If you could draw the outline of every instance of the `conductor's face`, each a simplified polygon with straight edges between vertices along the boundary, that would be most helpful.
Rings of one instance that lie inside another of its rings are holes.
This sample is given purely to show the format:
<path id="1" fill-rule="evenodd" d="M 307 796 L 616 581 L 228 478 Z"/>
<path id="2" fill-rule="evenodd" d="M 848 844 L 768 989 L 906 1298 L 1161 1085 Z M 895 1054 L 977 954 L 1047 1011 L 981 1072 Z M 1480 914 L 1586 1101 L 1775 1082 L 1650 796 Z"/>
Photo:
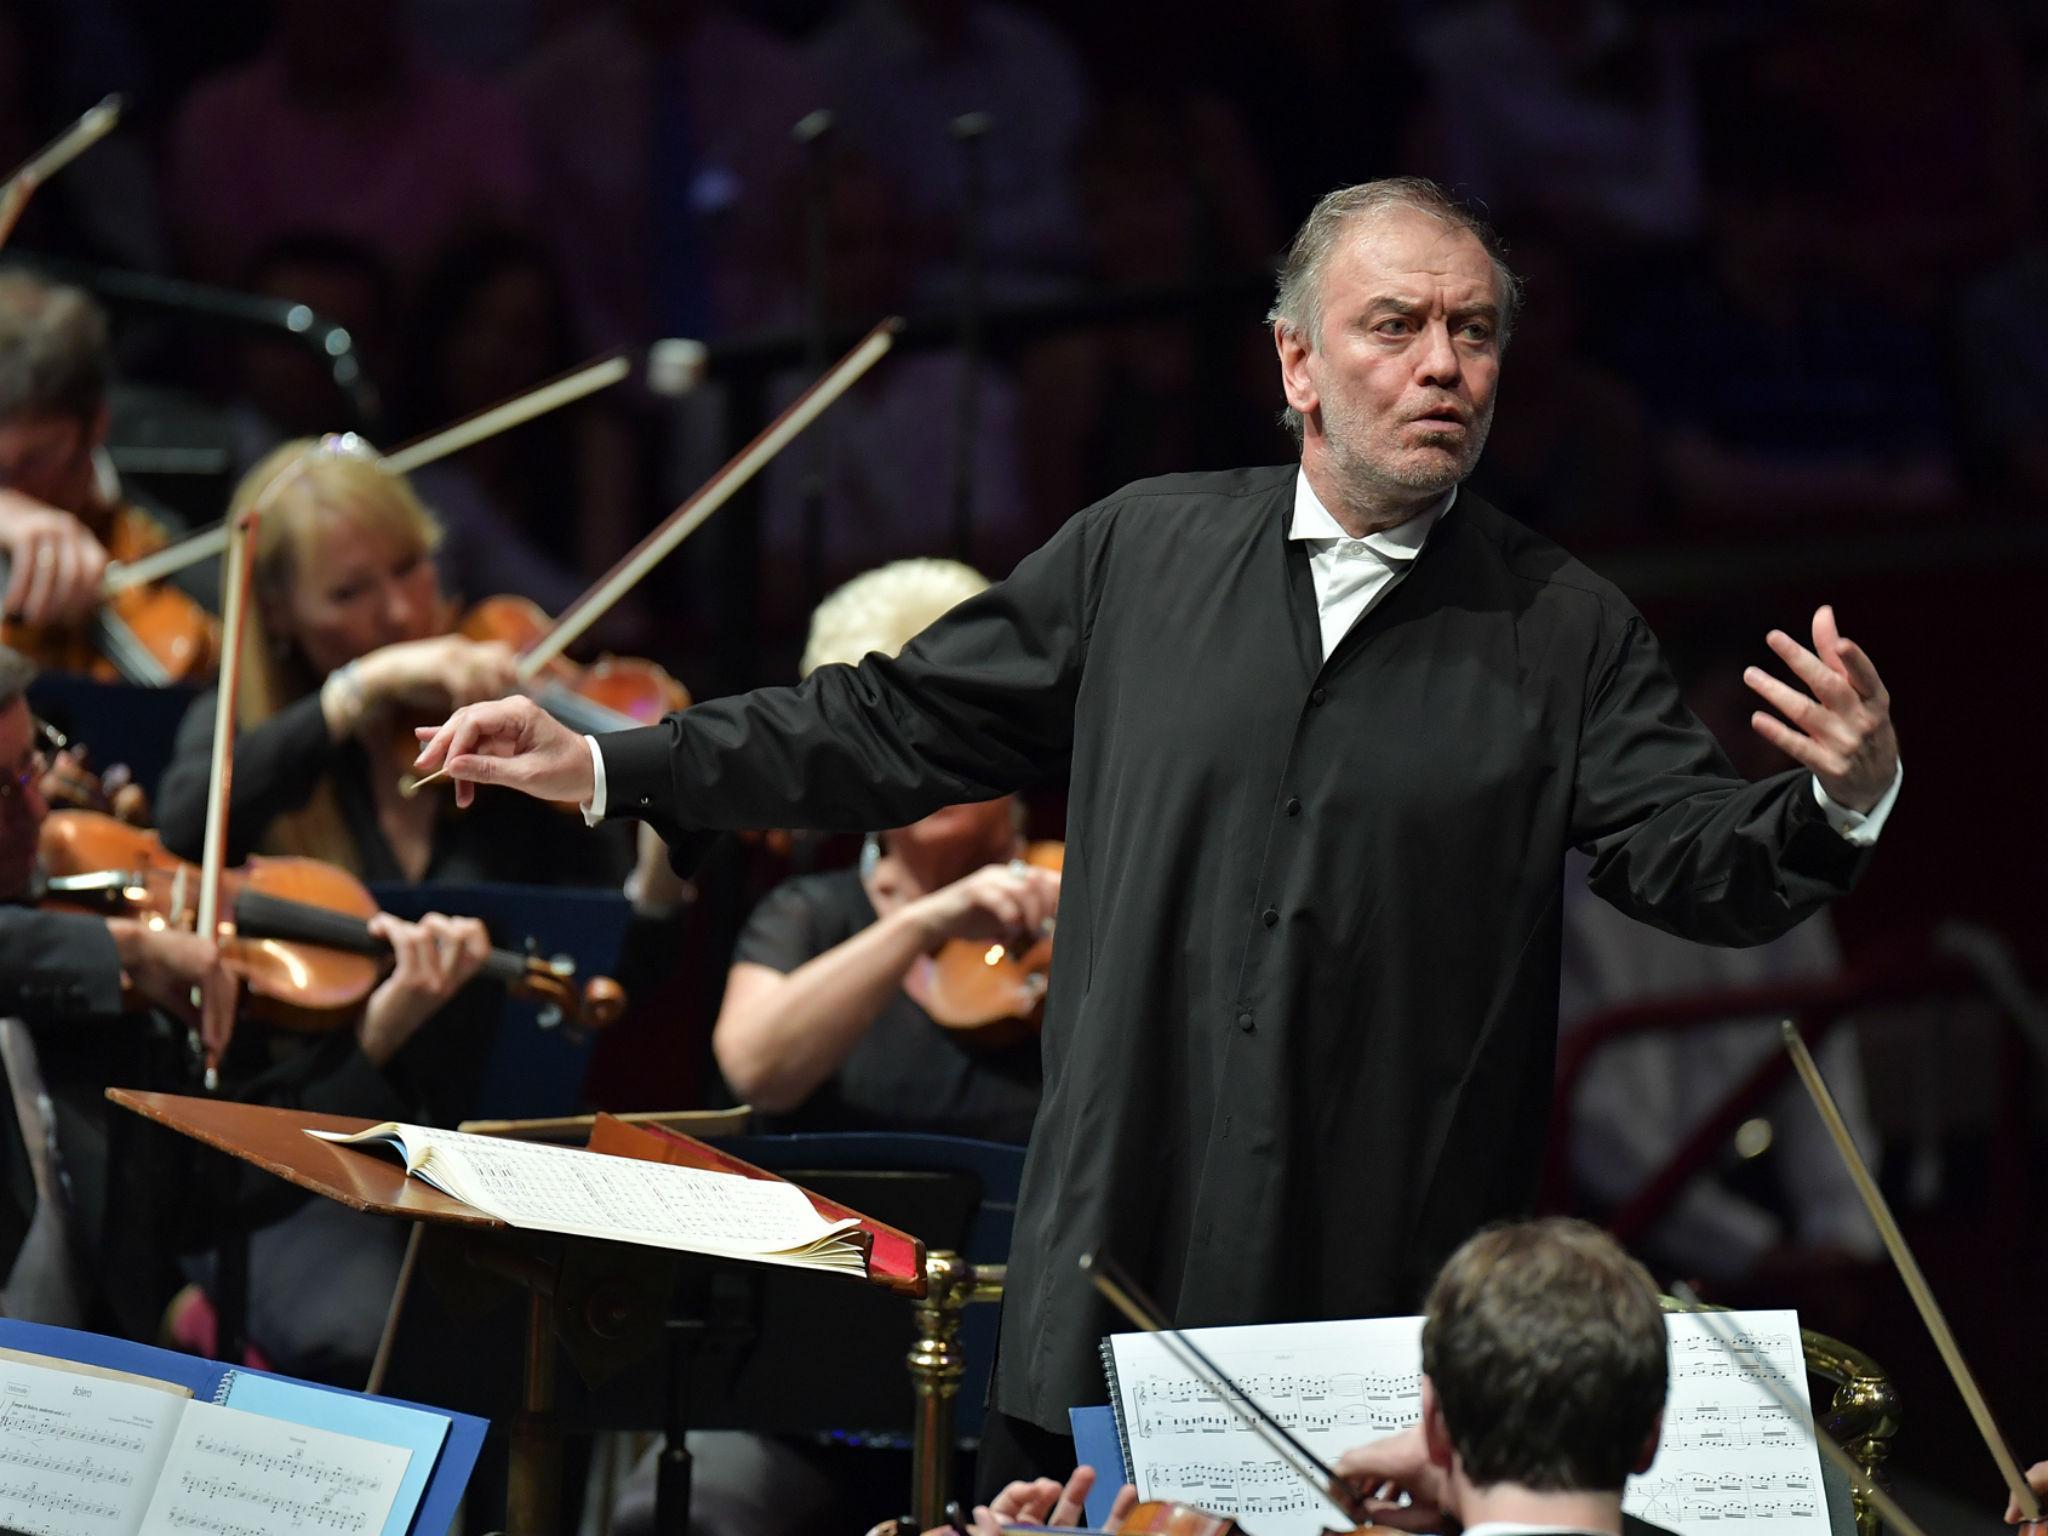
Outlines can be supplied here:
<path id="1" fill-rule="evenodd" d="M 1421 212 L 1396 209 L 1357 219 L 1323 270 L 1321 331 L 1312 348 L 1284 331 L 1277 337 L 1288 400 L 1305 417 L 1304 465 L 1355 509 L 1413 513 L 1464 477 L 1478 458 L 1490 425 L 1500 359 L 1498 279 L 1493 262 L 1477 238 Z"/>

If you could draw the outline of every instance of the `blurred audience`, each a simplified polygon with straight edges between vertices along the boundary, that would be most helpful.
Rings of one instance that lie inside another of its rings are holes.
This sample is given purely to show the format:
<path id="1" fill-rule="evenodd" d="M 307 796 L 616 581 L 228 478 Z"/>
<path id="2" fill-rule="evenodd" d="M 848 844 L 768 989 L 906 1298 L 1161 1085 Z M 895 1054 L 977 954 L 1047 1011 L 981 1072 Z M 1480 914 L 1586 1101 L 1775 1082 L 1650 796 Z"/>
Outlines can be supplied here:
<path id="1" fill-rule="evenodd" d="M 1662 432 L 1663 471 L 1672 502 L 1680 512 L 1720 522 L 1793 517 L 1863 520 L 1883 514 L 1928 516 L 1953 510 L 1958 492 L 1943 385 L 1944 363 L 1931 326 L 1823 262 L 1825 213 L 1779 145 L 1761 142 L 1743 152 L 1711 195 L 1710 243 L 1701 263 L 1637 290 L 1618 346 L 1627 370 L 1650 402 Z"/>
<path id="2" fill-rule="evenodd" d="M 958 285 L 958 226 L 967 202 L 970 156 L 979 156 L 984 189 L 980 235 L 987 293 L 993 298 L 1017 298 L 1057 291 L 1072 281 L 1081 260 L 1083 236 L 1070 181 L 1070 166 L 1087 117 L 1087 93 L 1080 63 L 1061 34 L 1030 9 L 1001 0 L 851 0 L 819 31 L 811 48 L 839 134 L 901 183 L 907 200 L 909 242 L 899 258 L 915 265 L 910 296 L 927 303 L 942 299 Z M 972 144 L 957 139 L 954 121 L 968 112 L 987 114 L 987 132 Z"/>
<path id="3" fill-rule="evenodd" d="M 239 282 L 244 291 L 305 306 L 322 319 L 345 328 L 367 384 L 367 397 L 380 412 L 387 382 L 395 373 L 402 306 L 396 281 L 374 249 L 345 236 L 321 231 L 287 235 L 254 255 Z M 227 406 L 238 471 L 247 468 L 287 438 L 319 436 L 355 425 L 335 379 L 331 361 L 299 339 L 274 332 L 249 330 L 234 333 L 226 383 Z"/>
<path id="4" fill-rule="evenodd" d="M 501 592 L 527 596 L 552 613 L 561 610 L 633 543 L 633 448 L 629 433 L 608 398 L 598 395 L 491 438 L 418 472 L 414 487 L 436 513 L 445 537 L 436 552 L 444 583 L 453 594 L 471 600 Z M 421 285 L 405 351 L 410 375 L 396 435 L 408 439 L 434 431 L 544 382 L 579 362 L 568 295 L 550 251 L 524 236 L 488 231 L 453 248 Z"/>
<path id="5" fill-rule="evenodd" d="M 1732 1155 L 1697 1178 L 1635 1244 L 1661 1273 L 1712 1284 L 1718 1294 L 1783 1306 L 1814 1300 L 1845 1301 L 1833 1292 L 1845 1269 L 1880 1256 L 1880 1242 L 1822 1125 L 1796 1081 L 1788 1080 L 1757 1114 L 1769 1128 L 1768 1157 L 1747 1164 Z M 1595 1212 L 1619 1209 L 1665 1166 L 1704 1119 L 1765 1060 L 1780 1051 L 1776 1014 L 1625 1038 L 1599 1050 L 1580 1079 L 1573 1106 L 1570 1156 L 1575 1185 Z M 1843 964 L 1829 913 L 1823 911 L 1775 941 L 1740 950 L 1693 943 L 1638 923 L 1595 897 L 1584 879 L 1591 860 L 1574 853 L 1565 872 L 1560 1034 L 1623 1006 L 1836 976 Z M 1721 742 L 1739 772 L 1756 779 L 1793 765 L 1747 727 L 1754 699 L 1742 682 L 1743 661 L 1755 649 L 1751 634 L 1729 628 L 1683 640 L 1671 652 L 1686 685 L 1686 702 Z M 1815 1052 L 1859 1145 L 1875 1165 L 1878 1146 L 1865 1101 L 1861 1053 L 1853 1023 L 1844 1023 Z"/>
<path id="6" fill-rule="evenodd" d="M 1216 308 L 1095 328 L 1046 340 L 1025 357 L 1028 464 L 1038 521 L 1047 532 L 1076 508 L 1167 464 L 1216 465 L 1257 461 L 1278 451 L 1270 341 L 1259 327 L 1230 324 L 1231 310 Z M 1116 290 L 1191 286 L 1258 272 L 1269 264 L 1279 236 L 1270 187 L 1234 111 L 1221 98 L 1175 80 L 1165 69 L 1140 70 L 1095 113 L 1077 157 L 1077 187 L 1088 237 L 1088 275 Z"/>
<path id="7" fill-rule="evenodd" d="M 1566 249 L 1546 236 L 1524 234 L 1512 239 L 1512 261 L 1525 282 L 1528 302 L 1514 329 L 1507 409 L 1498 413 L 1484 453 L 1470 482 L 1474 490 L 1534 526 L 1567 542 L 1593 537 L 1625 536 L 1639 529 L 1645 516 L 1654 458 L 1652 429 L 1642 401 L 1628 383 L 1587 353 L 1581 342 L 1585 305 L 1580 280 Z"/>
<path id="8" fill-rule="evenodd" d="M 1414 45 L 1430 81 L 1429 99 L 1415 126 L 1410 156 L 1418 168 L 1488 205 L 1500 219 L 1534 212 L 1590 249 L 1682 240 L 1696 234 L 1702 217 L 1699 129 L 1686 50 L 1658 8 L 1626 5 L 1620 0 L 1479 0 L 1462 7 L 1431 10 L 1414 23 Z"/>
<path id="9" fill-rule="evenodd" d="M 822 99 L 797 48 L 714 0 L 616 0 L 596 7 L 552 38 L 520 74 L 519 90 L 536 160 L 545 225 L 569 274 L 586 343 L 602 346 L 666 336 L 696 337 L 759 326 L 790 315 L 793 277 L 792 200 L 798 157 L 792 127 Z"/>
<path id="10" fill-rule="evenodd" d="M 767 472 L 761 517 L 764 585 L 760 600 L 763 616 L 778 625 L 801 625 L 810 596 L 790 576 L 815 564 L 825 586 L 836 586 L 862 570 L 897 558 L 957 552 L 953 515 L 954 466 L 960 435 L 965 362 L 956 350 L 920 349 L 898 352 L 858 383 L 821 422 L 814 436 L 778 458 Z M 835 152 L 829 188 L 829 313 L 843 322 L 862 324 L 903 308 L 912 276 L 898 259 L 913 219 L 900 186 L 858 154 Z M 974 556 L 995 570 L 1005 571 L 1039 540 L 1029 515 L 1016 383 L 1004 368 L 984 363 L 976 382 L 968 497 Z M 822 460 L 821 547 L 811 549 L 805 510 L 808 477 Z M 792 373 L 780 382 L 778 405 L 795 395 L 808 380 Z"/>
<path id="11" fill-rule="evenodd" d="M 420 55 L 407 36 L 399 0 L 277 0 L 272 33 L 256 59 L 199 84 L 179 107 L 169 138 L 169 215 L 194 275 L 217 282 L 233 282 L 259 253 L 286 236 L 319 229 L 361 242 L 407 284 L 451 237 L 473 223 L 517 221 L 526 213 L 531 179 L 515 104 L 501 89 L 454 72 Z"/>

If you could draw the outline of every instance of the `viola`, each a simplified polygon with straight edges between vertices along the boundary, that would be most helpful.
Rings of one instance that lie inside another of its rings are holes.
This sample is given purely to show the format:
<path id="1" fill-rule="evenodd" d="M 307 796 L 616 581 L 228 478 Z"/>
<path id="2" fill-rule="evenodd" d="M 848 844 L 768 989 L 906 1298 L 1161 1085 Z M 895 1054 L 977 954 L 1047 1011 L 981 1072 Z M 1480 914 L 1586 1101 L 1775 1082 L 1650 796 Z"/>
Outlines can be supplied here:
<path id="1" fill-rule="evenodd" d="M 1053 936 L 1048 932 L 1011 944 L 980 939 L 947 940 L 926 964 L 915 967 L 905 982 L 906 991 L 935 1022 L 985 1048 L 996 1049 L 1030 1038 L 1041 1026 L 1053 952 Z M 1064 869 L 1064 844 L 1056 840 L 1031 844 L 1023 858 L 1031 866 L 1058 872 Z"/>
<path id="2" fill-rule="evenodd" d="M 378 983 L 391 947 L 366 926 L 379 909 L 371 893 L 349 871 L 309 858 L 257 856 L 223 875 L 222 906 L 232 914 L 232 939 L 223 945 L 223 959 L 241 980 L 249 1014 L 283 1029 L 321 1033 L 348 1023 Z M 195 922 L 200 869 L 166 851 L 157 836 L 92 811 L 56 811 L 45 820 L 38 854 L 46 877 L 44 904 L 106 915 L 136 916 L 183 928 Z M 554 1018 L 593 1029 L 613 1022 L 625 1008 L 624 991 L 610 978 L 596 977 L 577 989 L 572 965 L 513 950 L 494 948 L 478 974 L 544 1004 Z"/>
<path id="3" fill-rule="evenodd" d="M 164 686 L 201 680 L 214 672 L 221 651 L 217 623 L 193 598 L 162 581 L 125 584 L 120 568 L 167 546 L 170 539 L 160 523 L 137 507 L 117 507 L 104 543 L 111 560 L 100 607 L 83 624 L 68 626 L 0 623 L 0 640 L 45 669 L 146 686 Z"/>

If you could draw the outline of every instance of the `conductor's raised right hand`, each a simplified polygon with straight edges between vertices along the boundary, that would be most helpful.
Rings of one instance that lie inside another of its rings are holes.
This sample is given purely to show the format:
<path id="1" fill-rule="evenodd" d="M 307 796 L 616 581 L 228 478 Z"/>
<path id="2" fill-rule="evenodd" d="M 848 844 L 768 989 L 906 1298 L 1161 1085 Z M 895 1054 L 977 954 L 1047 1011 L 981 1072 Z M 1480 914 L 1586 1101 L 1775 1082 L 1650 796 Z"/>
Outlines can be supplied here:
<path id="1" fill-rule="evenodd" d="M 514 697 L 460 707 L 439 727 L 418 729 L 422 746 L 413 770 L 420 777 L 446 769 L 447 777 L 455 782 L 457 805 L 472 804 L 475 784 L 502 785 L 547 801 L 587 804 L 596 790 L 590 749 L 582 736 L 563 725 L 528 698 Z"/>

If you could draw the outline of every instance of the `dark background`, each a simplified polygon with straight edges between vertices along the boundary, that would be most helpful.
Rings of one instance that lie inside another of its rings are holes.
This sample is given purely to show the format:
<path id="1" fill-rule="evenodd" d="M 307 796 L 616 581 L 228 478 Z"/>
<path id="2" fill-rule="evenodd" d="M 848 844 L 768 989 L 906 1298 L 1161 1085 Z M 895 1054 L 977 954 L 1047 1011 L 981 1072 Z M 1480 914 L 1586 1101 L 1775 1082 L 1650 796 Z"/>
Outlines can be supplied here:
<path id="1" fill-rule="evenodd" d="M 562 0 L 0 1 L 0 162 L 12 164 L 108 89 L 131 99 L 124 129 L 36 199 L 13 248 L 299 298 L 350 327 L 376 394 L 360 424 L 389 444 L 608 347 L 668 334 L 789 340 L 777 368 L 728 353 L 711 390 L 677 409 L 632 388 L 465 465 L 487 526 L 513 530 L 574 593 L 801 383 L 807 226 L 820 230 L 828 276 L 816 305 L 841 330 L 895 309 L 946 319 L 961 303 L 968 154 L 944 129 L 955 112 L 988 110 L 980 268 L 987 331 L 971 450 L 960 447 L 962 355 L 949 341 L 896 358 L 834 423 L 828 461 L 801 447 L 615 619 L 609 639 L 660 659 L 700 696 L 791 677 L 810 601 L 844 575 L 897 554 L 961 552 L 997 575 L 1081 505 L 1142 474 L 1288 457 L 1263 315 L 1276 253 L 1319 192 L 1380 174 L 1429 173 L 1486 206 L 1529 287 L 1479 488 L 1619 581 L 1677 648 L 1762 662 L 1767 626 L 1800 633 L 1822 600 L 1880 665 L 1893 694 L 1910 781 L 1871 873 L 1837 918 L 1852 969 L 1913 956 L 1951 918 L 1989 927 L 2037 978 L 2043 969 L 2043 494 L 2048 491 L 2048 10 L 1926 0 L 1386 3 L 905 5 L 585 3 Z M 1996 1016 L 1940 1006 L 1868 1026 L 1863 1043 L 1890 1189 L 2024 1463 L 2048 1454 L 2048 1417 L 2035 1386 L 2043 1356 L 2041 1063 Z M 162 439 L 166 419 L 223 455 L 214 474 L 156 486 L 203 517 L 262 444 L 349 417 L 302 354 L 123 311 L 124 431 Z M 1802 1302 L 1808 1323 L 1852 1337 L 1895 1371 L 1908 1409 L 1895 1460 L 1996 1516 L 1999 1480 L 1888 1273 Z M 701 1092 L 701 1024 L 643 1046 L 595 1087 L 619 1108 Z M 734 911 L 707 914 L 690 935 L 692 976 L 670 1006 L 706 1019 Z M 808 163 L 788 129 L 814 106 L 839 113 L 825 150 Z M 806 524 L 801 475 L 824 461 L 824 501 Z M 737 905 L 753 874 L 712 883 Z"/>

